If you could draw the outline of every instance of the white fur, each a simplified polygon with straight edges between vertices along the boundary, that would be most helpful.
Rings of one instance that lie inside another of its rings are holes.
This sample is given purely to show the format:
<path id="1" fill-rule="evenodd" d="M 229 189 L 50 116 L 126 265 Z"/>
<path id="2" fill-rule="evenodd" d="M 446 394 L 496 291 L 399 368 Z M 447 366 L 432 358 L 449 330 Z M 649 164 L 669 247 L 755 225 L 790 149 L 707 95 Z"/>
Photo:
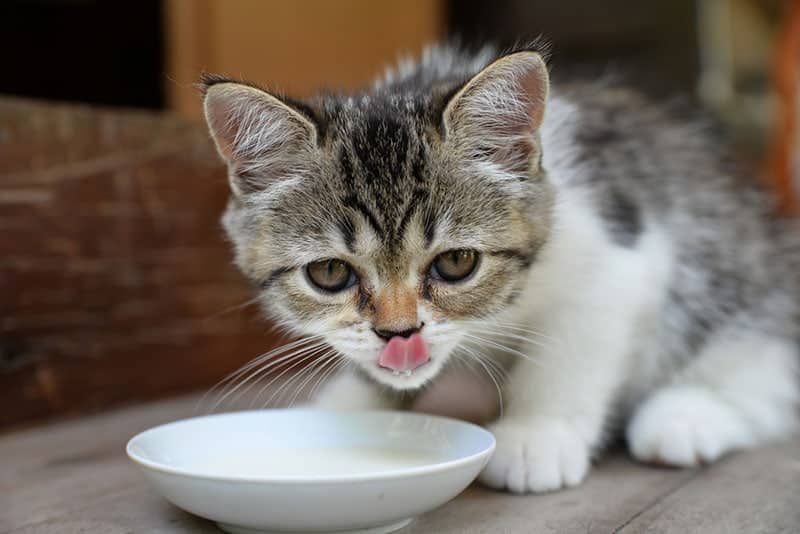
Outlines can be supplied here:
<path id="1" fill-rule="evenodd" d="M 497 441 L 497 448 L 489 464 L 481 474 L 481 481 L 490 487 L 509 490 L 516 493 L 552 491 L 579 484 L 589 472 L 590 448 L 580 430 L 575 427 L 568 418 L 562 416 L 548 417 L 531 416 L 517 419 L 506 417 L 490 427 Z"/>
<path id="2" fill-rule="evenodd" d="M 674 377 L 672 385 L 656 392 L 637 409 L 627 428 L 627 436 L 632 454 L 639 460 L 678 466 L 692 466 L 713 461 L 730 451 L 747 447 L 790 433 L 796 429 L 797 375 L 795 348 L 785 342 L 748 333 L 743 336 L 730 331 L 716 337 L 687 369 Z"/>
<path id="3" fill-rule="evenodd" d="M 652 315 L 660 285 L 664 286 L 663 273 L 649 269 L 649 257 L 663 254 L 665 245 L 656 231 L 645 236 L 639 249 L 632 251 L 614 246 L 604 234 L 603 228 L 581 196 L 564 192 L 556 206 L 554 235 L 532 270 L 528 287 L 518 301 L 522 304 L 498 322 L 517 321 L 524 316 L 530 328 L 543 334 L 547 340 L 542 346 L 528 345 L 519 348 L 531 358 L 516 363 L 507 387 L 508 407 L 505 417 L 492 427 L 498 440 L 498 450 L 482 477 L 487 484 L 517 492 L 552 490 L 579 482 L 587 474 L 591 450 L 601 443 L 609 409 L 631 365 L 638 319 Z M 519 471 L 508 466 L 521 466 L 526 475 L 521 478 Z"/>
<path id="4" fill-rule="evenodd" d="M 344 372 L 332 380 L 328 380 L 313 400 L 315 405 L 326 409 L 339 410 L 391 409 L 396 406 L 388 397 L 381 396 L 380 390 L 360 377 L 350 372 Z"/>

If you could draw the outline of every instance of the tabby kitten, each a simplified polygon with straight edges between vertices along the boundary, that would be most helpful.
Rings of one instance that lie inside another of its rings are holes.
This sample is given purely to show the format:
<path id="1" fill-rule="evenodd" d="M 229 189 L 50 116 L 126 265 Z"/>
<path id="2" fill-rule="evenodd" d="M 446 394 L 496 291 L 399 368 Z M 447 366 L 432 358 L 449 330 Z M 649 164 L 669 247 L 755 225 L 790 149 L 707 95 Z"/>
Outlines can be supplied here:
<path id="1" fill-rule="evenodd" d="M 324 94 L 303 103 L 218 76 L 205 78 L 205 115 L 217 147 L 228 166 L 232 195 L 223 220 L 241 270 L 260 285 L 261 301 L 276 320 L 301 334 L 318 335 L 356 365 L 332 381 L 318 400 L 322 406 L 344 408 L 395 407 L 436 382 L 445 365 L 472 357 L 488 370 L 505 369 L 503 414 L 489 426 L 499 445 L 481 480 L 490 486 L 517 492 L 544 492 L 578 484 L 587 476 L 591 458 L 623 422 L 631 454 L 642 461 L 689 467 L 713 461 L 728 452 L 789 434 L 797 427 L 800 293 L 800 237 L 769 218 L 770 200 L 747 179 L 740 180 L 703 127 L 677 121 L 668 111 L 625 89 L 594 83 L 551 87 L 541 49 L 535 45 L 498 54 L 488 48 L 474 55 L 446 46 L 429 48 L 418 63 L 406 62 L 357 95 Z"/>

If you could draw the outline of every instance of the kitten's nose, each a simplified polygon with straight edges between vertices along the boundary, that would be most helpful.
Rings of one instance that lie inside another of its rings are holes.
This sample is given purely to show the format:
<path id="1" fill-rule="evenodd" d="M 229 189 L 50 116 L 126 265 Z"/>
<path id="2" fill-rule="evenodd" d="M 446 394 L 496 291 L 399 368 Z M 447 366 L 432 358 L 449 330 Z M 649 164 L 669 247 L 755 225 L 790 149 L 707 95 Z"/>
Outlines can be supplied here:
<path id="1" fill-rule="evenodd" d="M 419 327 L 411 328 L 399 331 L 390 329 L 372 328 L 375 334 L 387 341 L 390 341 L 392 337 L 398 336 L 402 338 L 408 338 L 412 335 L 420 331 L 424 324 L 423 322 Z"/>

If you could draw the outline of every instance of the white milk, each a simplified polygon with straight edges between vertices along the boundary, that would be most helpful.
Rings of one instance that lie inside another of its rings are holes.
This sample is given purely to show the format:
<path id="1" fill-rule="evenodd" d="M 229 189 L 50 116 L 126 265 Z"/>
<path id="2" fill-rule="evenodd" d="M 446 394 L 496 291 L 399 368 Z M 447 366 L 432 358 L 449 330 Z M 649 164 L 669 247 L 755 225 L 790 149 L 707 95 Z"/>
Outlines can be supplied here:
<path id="1" fill-rule="evenodd" d="M 318 476 L 323 477 L 347 475 L 359 475 L 382 472 L 403 470 L 439 462 L 443 460 L 442 456 L 432 452 L 428 452 L 374 448 L 326 448 L 290 449 L 271 448 L 261 451 L 255 451 L 239 455 L 223 455 L 204 461 L 201 470 L 205 474 L 215 476 L 238 477 L 290 477 L 294 476 L 309 477 Z"/>

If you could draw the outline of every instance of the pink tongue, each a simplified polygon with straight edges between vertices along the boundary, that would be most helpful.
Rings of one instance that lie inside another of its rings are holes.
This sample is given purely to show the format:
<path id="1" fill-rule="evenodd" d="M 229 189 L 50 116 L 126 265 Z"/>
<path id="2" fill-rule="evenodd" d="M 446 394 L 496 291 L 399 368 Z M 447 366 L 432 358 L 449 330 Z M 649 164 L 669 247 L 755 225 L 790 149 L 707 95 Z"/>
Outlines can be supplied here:
<path id="1" fill-rule="evenodd" d="M 415 333 L 408 338 L 397 336 L 392 337 L 381 354 L 378 362 L 381 367 L 387 368 L 397 372 L 408 371 L 416 368 L 425 363 L 429 360 L 429 354 L 425 342 L 420 334 Z"/>

